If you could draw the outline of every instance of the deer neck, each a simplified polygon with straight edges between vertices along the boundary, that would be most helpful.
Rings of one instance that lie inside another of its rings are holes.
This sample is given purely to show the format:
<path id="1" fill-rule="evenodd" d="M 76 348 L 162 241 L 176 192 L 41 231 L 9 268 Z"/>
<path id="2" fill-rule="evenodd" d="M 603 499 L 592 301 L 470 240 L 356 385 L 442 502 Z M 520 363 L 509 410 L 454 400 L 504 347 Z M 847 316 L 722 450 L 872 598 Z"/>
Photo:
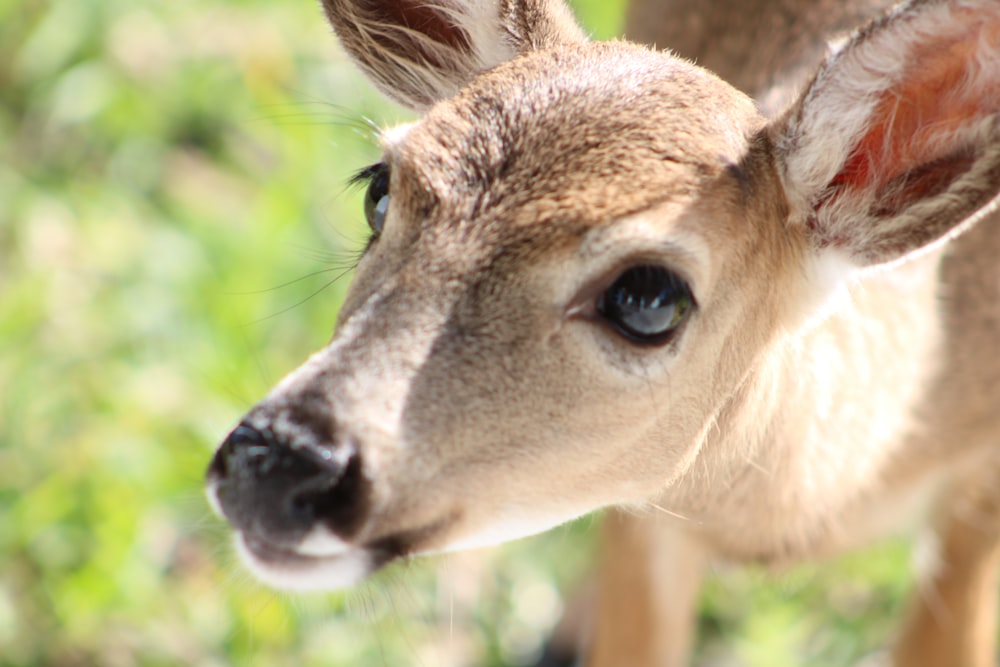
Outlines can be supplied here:
<path id="1" fill-rule="evenodd" d="M 828 41 L 840 37 L 894 2 L 890 0 L 716 0 L 707 12 L 703 0 L 672 0 L 665 9 L 664 2 L 640 1 L 632 4 L 625 32 L 635 41 L 653 44 L 696 62 L 756 99 L 766 114 L 774 115 L 786 106 L 808 80 L 826 53 Z"/>
<path id="2" fill-rule="evenodd" d="M 889 527 L 884 512 L 874 515 L 864 499 L 884 494 L 888 471 L 908 441 L 921 434 L 915 413 L 937 368 L 932 362 L 941 344 L 941 326 L 936 299 L 938 251 L 893 269 L 874 272 L 835 296 L 826 318 L 779 337 L 765 352 L 737 390 L 705 426 L 701 448 L 684 474 L 671 486 L 659 503 L 689 520 L 711 543 L 732 556 L 776 562 L 839 551 L 881 534 Z M 901 504 L 910 504 L 924 478 L 915 475 L 897 493 Z"/>

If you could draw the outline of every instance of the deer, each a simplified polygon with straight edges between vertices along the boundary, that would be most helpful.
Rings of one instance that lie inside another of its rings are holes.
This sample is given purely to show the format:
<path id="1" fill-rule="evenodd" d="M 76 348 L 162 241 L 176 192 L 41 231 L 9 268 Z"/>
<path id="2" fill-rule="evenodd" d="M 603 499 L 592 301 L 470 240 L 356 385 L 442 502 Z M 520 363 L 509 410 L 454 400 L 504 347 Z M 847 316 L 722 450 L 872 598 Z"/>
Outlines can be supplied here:
<path id="1" fill-rule="evenodd" d="M 401 557 L 485 546 L 534 534 L 599 509 L 608 509 L 591 631 L 581 652 L 590 667 L 679 667 L 689 661 L 700 578 L 713 558 L 779 566 L 845 552 L 884 536 L 915 515 L 935 539 L 936 556 L 912 601 L 889 653 L 895 667 L 986 667 L 994 664 L 1000 549 L 1000 228 L 995 211 L 1000 182 L 1000 4 L 994 0 L 910 0 L 890 8 L 883 2 L 640 2 L 632 9 L 631 30 L 640 41 L 678 49 L 677 54 L 633 41 L 589 41 L 561 0 L 322 0 L 324 11 L 345 50 L 377 88 L 421 117 L 380 133 L 382 160 L 359 173 L 371 235 L 337 319 L 334 337 L 248 412 L 220 445 L 206 473 L 209 501 L 232 526 L 243 562 L 267 584 L 290 590 L 346 588 Z"/>

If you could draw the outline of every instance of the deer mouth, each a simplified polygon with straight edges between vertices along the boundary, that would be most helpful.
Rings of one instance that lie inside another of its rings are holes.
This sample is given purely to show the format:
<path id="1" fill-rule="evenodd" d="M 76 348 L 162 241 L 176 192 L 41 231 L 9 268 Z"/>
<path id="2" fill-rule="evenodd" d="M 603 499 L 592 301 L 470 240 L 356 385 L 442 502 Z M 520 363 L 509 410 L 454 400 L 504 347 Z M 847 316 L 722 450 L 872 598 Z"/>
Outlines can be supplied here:
<path id="1" fill-rule="evenodd" d="M 378 559 L 366 549 L 344 544 L 342 549 L 337 553 L 320 554 L 272 543 L 257 535 L 247 532 L 239 532 L 237 538 L 236 545 L 242 561 L 263 582 L 278 589 L 303 591 L 310 590 L 331 590 L 350 586 L 364 579 L 379 567 Z"/>
<path id="2" fill-rule="evenodd" d="M 247 531 L 237 532 L 237 550 L 246 566 L 263 582 L 276 588 L 295 591 L 334 590 L 351 586 L 363 580 L 382 567 L 394 561 L 427 550 L 422 546 L 442 532 L 451 521 L 442 520 L 423 528 L 401 532 L 376 539 L 361 545 L 351 545 L 328 533 L 314 532 L 295 547 L 277 544 L 257 534 Z"/>

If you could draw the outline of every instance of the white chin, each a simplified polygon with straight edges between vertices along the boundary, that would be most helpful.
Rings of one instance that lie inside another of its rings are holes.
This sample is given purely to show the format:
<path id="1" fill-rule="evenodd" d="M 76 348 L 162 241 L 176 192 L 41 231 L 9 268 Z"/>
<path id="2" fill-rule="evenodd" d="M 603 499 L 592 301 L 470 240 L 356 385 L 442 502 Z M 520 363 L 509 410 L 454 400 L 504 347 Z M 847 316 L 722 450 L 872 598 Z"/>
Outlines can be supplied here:
<path id="1" fill-rule="evenodd" d="M 349 587 L 363 580 L 376 568 L 370 553 L 363 549 L 351 549 L 332 556 L 309 556 L 289 554 L 287 558 L 262 557 L 254 553 L 247 545 L 242 536 L 236 536 L 236 547 L 241 559 L 249 570 L 262 582 L 272 587 L 288 591 L 327 591 Z"/>
<path id="2" fill-rule="evenodd" d="M 525 510 L 513 512 L 449 543 L 443 547 L 430 551 L 440 553 L 465 550 L 491 546 L 541 533 L 562 524 L 575 519 L 589 511 L 560 513 L 548 515 Z"/>

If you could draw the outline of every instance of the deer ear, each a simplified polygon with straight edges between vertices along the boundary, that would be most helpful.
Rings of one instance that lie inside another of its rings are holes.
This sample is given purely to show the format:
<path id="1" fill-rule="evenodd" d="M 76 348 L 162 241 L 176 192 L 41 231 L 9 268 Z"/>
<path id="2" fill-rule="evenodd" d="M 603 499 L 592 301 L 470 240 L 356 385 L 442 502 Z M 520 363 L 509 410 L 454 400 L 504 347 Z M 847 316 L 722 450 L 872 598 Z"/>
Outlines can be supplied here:
<path id="1" fill-rule="evenodd" d="M 855 35 L 824 64 L 800 100 L 770 129 L 777 149 L 780 168 L 791 207 L 807 226 L 815 246 L 845 253 L 857 267 L 893 261 L 961 230 L 988 210 L 1000 187 L 1000 4 L 996 0 L 928 1 L 907 2 Z"/>
<path id="2" fill-rule="evenodd" d="M 478 73 L 511 59 L 517 54 L 567 43 L 584 42 L 585 37 L 562 0 L 322 0 L 325 12 L 347 52 L 383 93 L 411 108 L 420 109 L 452 95 Z"/>

